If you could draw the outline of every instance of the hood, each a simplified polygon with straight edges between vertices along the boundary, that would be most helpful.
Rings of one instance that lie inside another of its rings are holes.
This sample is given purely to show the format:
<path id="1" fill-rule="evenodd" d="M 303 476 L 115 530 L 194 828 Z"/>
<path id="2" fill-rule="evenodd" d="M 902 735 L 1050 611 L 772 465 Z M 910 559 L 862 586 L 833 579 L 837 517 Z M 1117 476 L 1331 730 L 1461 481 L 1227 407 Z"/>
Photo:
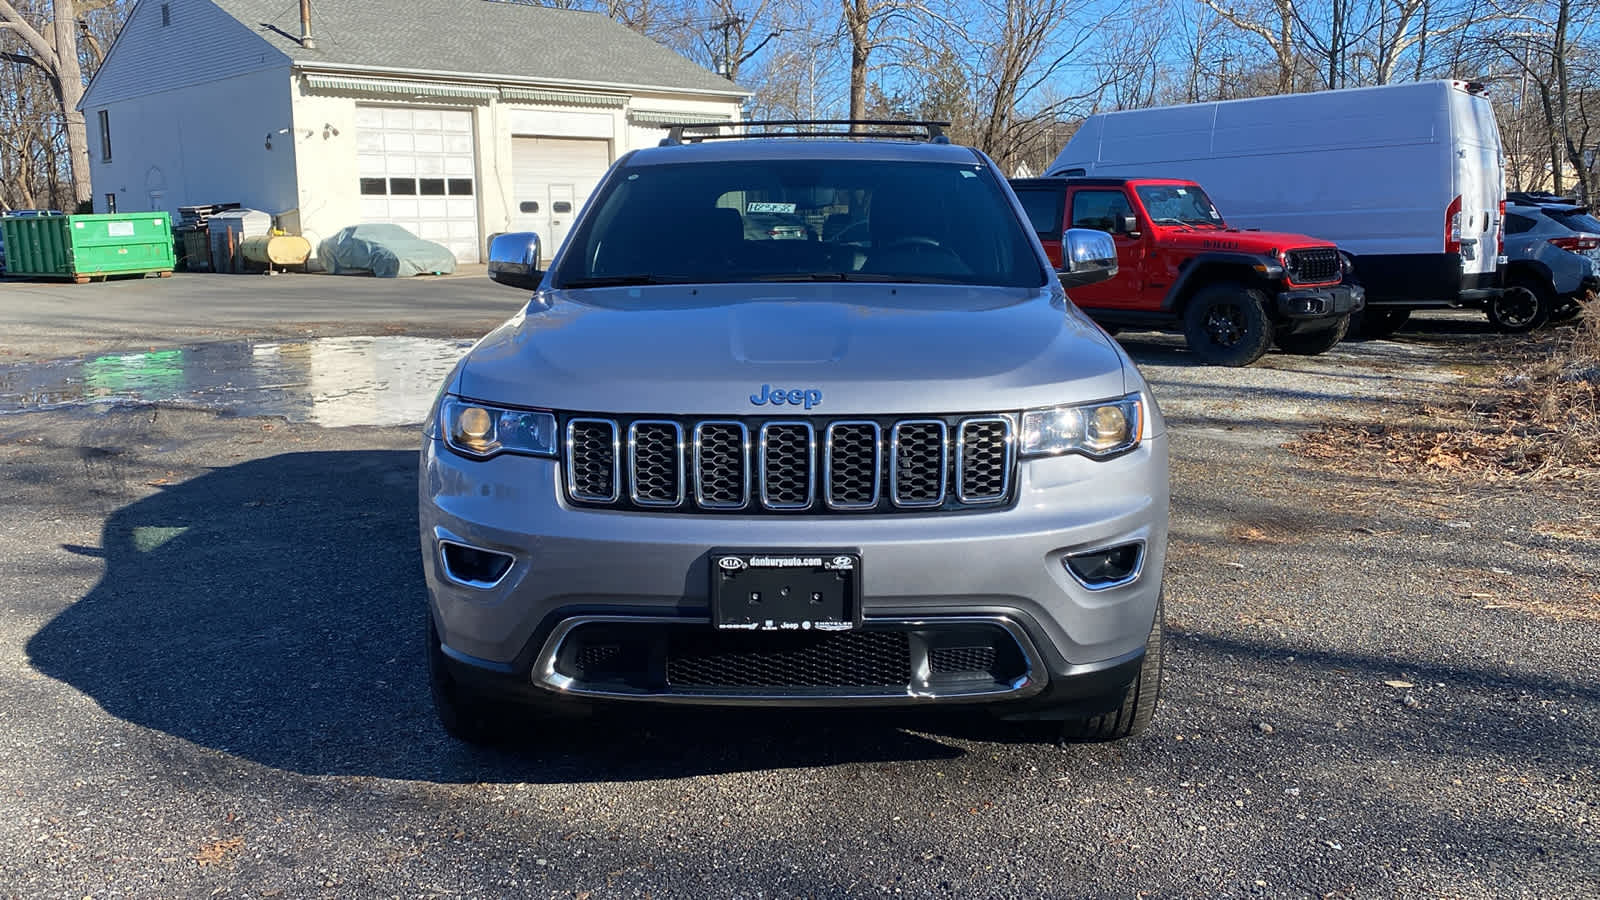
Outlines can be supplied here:
<path id="1" fill-rule="evenodd" d="M 1220 251 L 1265 254 L 1274 249 L 1283 250 L 1313 247 L 1336 247 L 1332 242 L 1300 234 L 1227 228 L 1220 230 L 1210 229 L 1190 231 L 1178 228 L 1169 228 L 1163 232 L 1162 245 L 1168 248 L 1208 252 Z"/>
<path id="2" fill-rule="evenodd" d="M 939 285 L 807 284 L 803 285 L 648 286 L 546 292 L 480 342 L 465 359 L 456 388 L 461 395 L 487 402 L 596 413 L 711 415 L 843 415 L 994 412 L 1122 396 L 1128 388 L 1122 351 L 1085 317 L 1049 289 L 983 288 Z"/>

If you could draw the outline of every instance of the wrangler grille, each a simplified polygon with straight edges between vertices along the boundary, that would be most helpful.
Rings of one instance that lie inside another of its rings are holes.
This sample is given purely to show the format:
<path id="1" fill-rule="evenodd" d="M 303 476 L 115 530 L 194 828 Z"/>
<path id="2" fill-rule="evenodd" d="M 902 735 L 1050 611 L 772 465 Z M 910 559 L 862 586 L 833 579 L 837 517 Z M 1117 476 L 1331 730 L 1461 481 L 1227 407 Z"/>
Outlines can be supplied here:
<path id="1" fill-rule="evenodd" d="M 698 512 L 792 513 L 897 512 L 965 509 L 1010 502 L 1016 458 L 1013 415 L 903 419 L 812 419 L 737 420 L 617 419 L 579 415 L 566 419 L 565 477 L 568 499 L 582 505 Z"/>
<path id="2" fill-rule="evenodd" d="M 1331 248 L 1309 248 L 1288 251 L 1286 255 L 1286 268 L 1291 281 L 1301 284 L 1310 284 L 1338 280 L 1341 274 L 1341 264 L 1338 250 Z"/>

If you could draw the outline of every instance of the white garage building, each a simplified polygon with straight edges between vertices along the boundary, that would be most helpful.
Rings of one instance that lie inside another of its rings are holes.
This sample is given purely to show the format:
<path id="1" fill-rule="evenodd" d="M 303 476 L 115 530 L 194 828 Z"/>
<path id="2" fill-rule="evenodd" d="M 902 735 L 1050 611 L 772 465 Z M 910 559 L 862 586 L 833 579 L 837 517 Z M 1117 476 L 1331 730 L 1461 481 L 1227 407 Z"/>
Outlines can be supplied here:
<path id="1" fill-rule="evenodd" d="M 550 256 L 607 166 L 622 153 L 660 142 L 664 123 L 735 120 L 748 93 L 678 54 L 599 15 L 491 0 L 311 0 L 309 23 L 302 22 L 295 0 L 139 0 L 81 103 L 89 124 L 96 211 L 176 210 L 182 206 L 230 202 L 272 213 L 316 244 L 343 226 L 391 222 L 451 248 L 461 262 L 479 262 L 489 234 L 511 230 L 538 230 Z"/>

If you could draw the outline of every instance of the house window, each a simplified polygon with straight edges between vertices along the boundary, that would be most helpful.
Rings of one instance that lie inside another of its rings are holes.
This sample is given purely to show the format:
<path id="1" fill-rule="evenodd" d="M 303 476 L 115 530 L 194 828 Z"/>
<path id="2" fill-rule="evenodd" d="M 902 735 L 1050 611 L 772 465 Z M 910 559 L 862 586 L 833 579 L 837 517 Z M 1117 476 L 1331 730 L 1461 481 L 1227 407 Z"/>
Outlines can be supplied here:
<path id="1" fill-rule="evenodd" d="M 117 213 L 116 193 L 112 192 L 105 194 L 106 208 L 107 213 Z"/>
<path id="2" fill-rule="evenodd" d="M 390 178 L 390 195 L 397 195 L 412 196 L 417 193 L 416 188 L 416 180 L 412 178 Z"/>
<path id="3" fill-rule="evenodd" d="M 473 194 L 473 186 L 472 179 L 468 178 L 452 178 L 448 180 L 448 191 L 450 195 L 457 196 L 469 196 Z"/>
<path id="4" fill-rule="evenodd" d="M 387 192 L 387 183 L 385 178 L 360 178 L 360 193 L 363 195 L 385 195 Z"/>
<path id="5" fill-rule="evenodd" d="M 171 23 L 170 7 L 168 3 L 162 3 L 160 9 L 161 9 L 162 27 L 169 27 Z"/>
<path id="6" fill-rule="evenodd" d="M 107 110 L 99 110 L 97 115 L 100 134 L 101 152 L 101 160 L 108 162 L 112 160 L 112 147 L 109 126 L 109 116 Z"/>
<path id="7" fill-rule="evenodd" d="M 439 178 L 423 178 L 419 180 L 419 194 L 425 196 L 441 196 L 445 195 L 446 191 L 445 179 Z"/>

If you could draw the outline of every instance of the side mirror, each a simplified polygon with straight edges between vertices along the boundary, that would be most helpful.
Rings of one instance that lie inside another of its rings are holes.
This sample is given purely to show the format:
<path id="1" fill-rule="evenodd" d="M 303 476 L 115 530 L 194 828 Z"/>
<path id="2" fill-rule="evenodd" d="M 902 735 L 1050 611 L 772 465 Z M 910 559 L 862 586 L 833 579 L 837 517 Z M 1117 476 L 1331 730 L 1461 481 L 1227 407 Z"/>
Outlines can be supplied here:
<path id="1" fill-rule="evenodd" d="M 1111 235 L 1099 230 L 1072 228 L 1064 232 L 1062 244 L 1062 264 L 1057 273 L 1064 288 L 1071 289 L 1101 282 L 1115 277 L 1118 272 L 1118 265 L 1116 247 Z"/>
<path id="2" fill-rule="evenodd" d="M 1138 219 L 1133 215 L 1130 214 L 1118 216 L 1116 220 L 1116 232 L 1120 234 L 1131 235 L 1136 235 L 1138 232 Z"/>
<path id="3" fill-rule="evenodd" d="M 497 283 L 527 290 L 537 290 L 544 273 L 541 269 L 541 250 L 539 236 L 532 232 L 501 233 L 492 237 L 489 246 L 488 277 Z"/>

